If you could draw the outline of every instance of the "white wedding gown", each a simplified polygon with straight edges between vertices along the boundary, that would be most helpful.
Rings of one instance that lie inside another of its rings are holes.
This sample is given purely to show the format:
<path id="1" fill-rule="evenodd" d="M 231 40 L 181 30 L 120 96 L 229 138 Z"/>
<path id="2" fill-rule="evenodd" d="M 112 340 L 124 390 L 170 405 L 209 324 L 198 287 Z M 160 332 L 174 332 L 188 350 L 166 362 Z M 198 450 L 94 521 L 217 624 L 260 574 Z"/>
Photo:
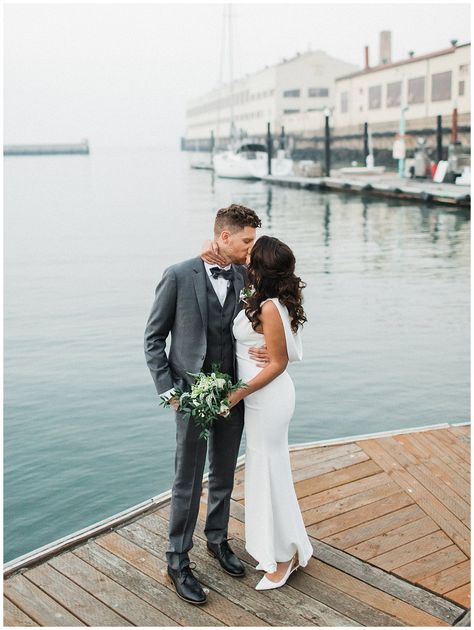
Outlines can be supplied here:
<path id="1" fill-rule="evenodd" d="M 244 398 L 245 408 L 246 453 L 245 466 L 245 525 L 246 549 L 258 562 L 257 569 L 272 573 L 277 569 L 276 563 L 289 561 L 297 551 L 300 566 L 305 566 L 312 555 L 313 549 L 306 533 L 293 484 L 288 446 L 288 428 L 295 408 L 295 391 L 292 379 L 286 370 L 263 388 Z M 233 331 L 236 341 L 236 353 L 239 378 L 247 383 L 261 370 L 248 355 L 249 346 L 263 346 L 265 336 L 254 331 L 243 309 L 234 320 Z M 292 332 L 288 310 L 275 298 L 270 298 L 278 308 L 284 327 L 289 361 L 302 360 L 301 336 Z"/>

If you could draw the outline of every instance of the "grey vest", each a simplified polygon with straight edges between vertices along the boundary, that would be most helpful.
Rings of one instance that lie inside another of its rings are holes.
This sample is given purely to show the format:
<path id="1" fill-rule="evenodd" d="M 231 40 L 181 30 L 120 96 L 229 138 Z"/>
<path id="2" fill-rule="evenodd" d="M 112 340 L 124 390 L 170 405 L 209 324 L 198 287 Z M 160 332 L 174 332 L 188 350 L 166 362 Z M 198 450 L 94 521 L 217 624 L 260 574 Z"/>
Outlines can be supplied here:
<path id="1" fill-rule="evenodd" d="M 202 370 L 210 373 L 213 362 L 219 364 L 221 371 L 230 375 L 234 381 L 235 378 L 234 361 L 234 345 L 232 333 L 233 316 L 236 302 L 235 293 L 232 283 L 229 287 L 224 305 L 222 306 L 209 278 L 206 272 L 207 306 L 208 306 L 207 331 L 207 351 Z"/>

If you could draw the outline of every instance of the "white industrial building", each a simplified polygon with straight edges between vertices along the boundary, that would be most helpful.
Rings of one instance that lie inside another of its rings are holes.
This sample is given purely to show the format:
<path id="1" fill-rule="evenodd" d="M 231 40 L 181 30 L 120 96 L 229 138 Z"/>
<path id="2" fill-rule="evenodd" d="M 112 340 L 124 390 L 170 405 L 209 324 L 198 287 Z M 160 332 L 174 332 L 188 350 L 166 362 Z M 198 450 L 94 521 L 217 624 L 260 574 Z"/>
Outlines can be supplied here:
<path id="1" fill-rule="evenodd" d="M 330 113 L 332 133 L 346 138 L 352 134 L 360 134 L 363 124 L 367 122 L 372 131 L 397 132 L 403 105 L 407 108 L 404 113 L 407 130 L 436 129 L 436 116 L 443 115 L 445 127 L 455 107 L 458 113 L 458 123 L 466 128 L 470 126 L 470 43 L 458 44 L 453 40 L 448 48 L 427 54 L 417 56 L 411 51 L 405 59 L 392 61 L 390 31 L 381 31 L 377 65 L 369 65 L 369 48 L 365 47 L 365 63 L 363 69 L 330 56 L 322 51 L 309 51 L 218 88 L 190 102 L 186 112 L 186 139 L 188 148 L 198 141 L 208 142 L 212 132 L 217 140 L 227 140 L 231 133 L 231 120 L 235 121 L 235 137 L 264 137 L 268 121 L 275 136 L 283 125 L 286 133 L 309 139 L 323 134 L 326 113 Z"/>
<path id="2" fill-rule="evenodd" d="M 190 141 L 199 139 L 207 140 L 213 131 L 215 138 L 229 138 L 232 119 L 238 135 L 265 135 L 267 122 L 271 123 L 272 132 L 277 134 L 283 124 L 289 133 L 302 131 L 309 125 L 313 128 L 320 128 L 326 108 L 333 109 L 336 103 L 336 78 L 354 72 L 359 67 L 330 56 L 322 51 L 308 51 L 219 88 L 196 99 L 189 103 L 186 112 L 186 139 Z"/>
<path id="3" fill-rule="evenodd" d="M 371 68 L 367 48 L 364 69 L 341 76 L 336 80 L 336 104 L 332 126 L 336 128 L 338 134 L 350 133 L 360 128 L 363 123 L 368 122 L 372 130 L 398 126 L 402 106 L 406 108 L 405 117 L 407 128 L 436 127 L 436 115 L 450 116 L 456 107 L 460 120 L 469 124 L 470 110 L 470 43 L 459 45 L 453 40 L 449 48 L 418 56 L 411 52 L 407 58 L 395 62 L 391 60 L 390 32 L 381 32 L 379 63 Z"/>

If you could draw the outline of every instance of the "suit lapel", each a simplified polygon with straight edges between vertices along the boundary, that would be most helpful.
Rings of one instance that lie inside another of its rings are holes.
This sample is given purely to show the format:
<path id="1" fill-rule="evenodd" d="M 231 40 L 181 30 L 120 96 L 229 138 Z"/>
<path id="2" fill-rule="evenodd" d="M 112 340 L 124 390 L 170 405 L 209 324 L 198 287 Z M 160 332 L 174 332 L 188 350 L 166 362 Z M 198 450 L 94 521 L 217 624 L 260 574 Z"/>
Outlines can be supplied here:
<path id="1" fill-rule="evenodd" d="M 204 327 L 206 330 L 208 321 L 207 302 L 207 294 L 204 264 L 201 259 L 197 259 L 196 263 L 193 268 L 193 282 L 197 300 L 199 307 Z"/>
<path id="2" fill-rule="evenodd" d="M 233 284 L 234 288 L 236 301 L 234 311 L 233 318 L 235 318 L 237 314 L 240 310 L 242 305 L 240 298 L 240 293 L 244 286 L 244 280 L 243 276 L 236 266 L 232 265 L 234 272 L 234 280 Z"/>

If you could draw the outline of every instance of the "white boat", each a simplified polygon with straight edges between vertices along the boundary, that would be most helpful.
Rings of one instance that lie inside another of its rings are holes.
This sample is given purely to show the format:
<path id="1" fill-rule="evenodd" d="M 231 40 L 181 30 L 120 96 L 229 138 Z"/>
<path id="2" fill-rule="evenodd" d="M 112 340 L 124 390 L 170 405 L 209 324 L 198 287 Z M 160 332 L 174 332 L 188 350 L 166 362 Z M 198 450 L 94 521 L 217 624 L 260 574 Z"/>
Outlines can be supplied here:
<path id="1" fill-rule="evenodd" d="M 214 170 L 217 176 L 223 178 L 246 179 L 260 179 L 268 174 L 268 156 L 266 147 L 262 144 L 252 143 L 247 142 L 240 144 L 237 149 L 215 154 L 213 160 Z M 272 158 L 271 163 L 272 175 L 282 176 L 291 175 L 293 168 L 293 161 L 285 157 L 285 151 L 279 150 L 276 158 Z"/>

